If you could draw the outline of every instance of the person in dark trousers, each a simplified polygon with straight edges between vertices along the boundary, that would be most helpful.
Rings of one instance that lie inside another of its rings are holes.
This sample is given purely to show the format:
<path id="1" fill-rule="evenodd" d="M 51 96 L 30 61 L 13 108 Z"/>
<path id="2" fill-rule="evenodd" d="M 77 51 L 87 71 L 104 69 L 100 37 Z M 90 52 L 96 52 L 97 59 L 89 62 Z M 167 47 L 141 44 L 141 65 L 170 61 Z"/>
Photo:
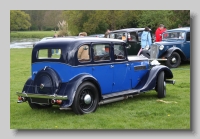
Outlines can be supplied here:
<path id="1" fill-rule="evenodd" d="M 48 58 L 51 58 L 54 53 L 54 49 L 50 49 L 48 49 Z M 58 37 L 57 36 L 56 32 L 53 37 L 54 38 Z M 58 53 L 58 49 L 55 49 L 56 51 L 56 53 Z"/>

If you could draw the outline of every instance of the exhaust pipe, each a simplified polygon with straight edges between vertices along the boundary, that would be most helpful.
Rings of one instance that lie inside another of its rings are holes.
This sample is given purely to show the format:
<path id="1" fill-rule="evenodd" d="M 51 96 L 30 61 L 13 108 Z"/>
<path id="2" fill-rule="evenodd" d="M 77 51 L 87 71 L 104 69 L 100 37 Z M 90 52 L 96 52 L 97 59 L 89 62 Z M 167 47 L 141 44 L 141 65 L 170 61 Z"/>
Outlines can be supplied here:
<path id="1" fill-rule="evenodd" d="M 175 84 L 175 80 L 171 80 L 167 79 L 164 81 L 169 84 L 173 84 L 174 85 Z"/>
<path id="2" fill-rule="evenodd" d="M 52 99 L 51 102 L 51 104 L 55 104 L 56 102 L 56 100 Z"/>

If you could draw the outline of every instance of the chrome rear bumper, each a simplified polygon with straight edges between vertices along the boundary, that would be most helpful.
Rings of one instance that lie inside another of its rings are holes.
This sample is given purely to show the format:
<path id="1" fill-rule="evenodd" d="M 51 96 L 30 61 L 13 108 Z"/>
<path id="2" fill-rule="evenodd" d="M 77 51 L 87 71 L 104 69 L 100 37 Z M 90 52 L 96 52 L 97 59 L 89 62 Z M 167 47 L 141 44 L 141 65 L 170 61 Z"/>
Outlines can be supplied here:
<path id="1" fill-rule="evenodd" d="M 68 99 L 67 96 L 63 96 L 54 94 L 54 95 L 40 94 L 27 93 L 23 92 L 16 92 L 17 95 L 23 97 L 38 98 L 54 99 L 63 100 L 67 100 Z"/>

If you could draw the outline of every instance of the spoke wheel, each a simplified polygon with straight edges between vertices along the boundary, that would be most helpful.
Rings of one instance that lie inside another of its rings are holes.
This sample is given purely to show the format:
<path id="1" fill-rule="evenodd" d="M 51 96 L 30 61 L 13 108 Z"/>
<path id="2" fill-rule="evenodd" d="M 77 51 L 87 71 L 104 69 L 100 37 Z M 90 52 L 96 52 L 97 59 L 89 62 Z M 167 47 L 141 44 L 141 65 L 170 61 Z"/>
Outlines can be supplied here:
<path id="1" fill-rule="evenodd" d="M 181 61 L 180 55 L 176 52 L 173 52 L 169 58 L 167 59 L 166 64 L 168 67 L 172 68 L 176 68 L 180 65 Z"/>
<path id="2" fill-rule="evenodd" d="M 77 114 L 83 114 L 90 113 L 95 111 L 98 105 L 99 100 L 98 91 L 94 84 L 93 84 L 89 82 L 85 82 L 81 84 L 78 88 L 73 102 L 72 107 L 73 111 Z"/>

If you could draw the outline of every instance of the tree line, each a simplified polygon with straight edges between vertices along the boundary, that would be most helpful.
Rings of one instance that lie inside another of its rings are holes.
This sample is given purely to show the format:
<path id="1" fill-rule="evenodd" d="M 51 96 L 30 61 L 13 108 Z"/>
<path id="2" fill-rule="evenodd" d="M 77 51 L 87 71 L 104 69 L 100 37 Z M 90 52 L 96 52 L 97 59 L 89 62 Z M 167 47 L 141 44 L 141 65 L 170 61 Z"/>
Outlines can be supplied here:
<path id="1" fill-rule="evenodd" d="M 10 10 L 10 31 L 21 31 L 32 30 L 37 31 L 50 31 L 48 30 L 60 31 L 58 29 L 65 28 L 64 35 L 77 35 L 78 33 L 83 31 L 89 34 L 104 33 L 108 29 L 113 30 L 127 28 L 148 27 L 155 31 L 159 24 L 164 24 L 167 29 L 177 28 L 179 23 L 183 26 L 190 26 L 190 10 Z M 65 23 L 63 27 L 60 26 L 61 23 Z"/>

